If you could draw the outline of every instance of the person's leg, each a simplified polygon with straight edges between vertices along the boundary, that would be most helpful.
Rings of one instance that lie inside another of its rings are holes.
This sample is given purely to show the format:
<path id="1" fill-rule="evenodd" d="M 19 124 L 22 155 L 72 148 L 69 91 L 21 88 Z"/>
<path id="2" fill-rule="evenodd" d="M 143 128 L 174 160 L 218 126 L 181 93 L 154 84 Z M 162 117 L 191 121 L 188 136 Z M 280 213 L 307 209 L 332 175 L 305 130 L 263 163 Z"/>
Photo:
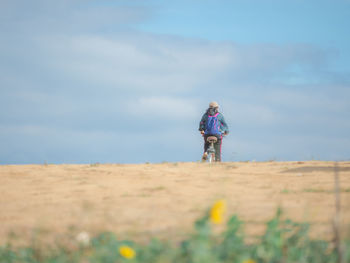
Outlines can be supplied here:
<path id="1" fill-rule="evenodd" d="M 204 140 L 204 152 L 206 152 L 208 150 L 209 146 L 210 145 L 208 141 L 207 142 L 208 135 L 205 135 L 203 136 Z"/>
<path id="2" fill-rule="evenodd" d="M 207 137 L 209 136 L 205 135 L 203 136 L 204 140 L 204 152 L 202 157 L 202 161 L 205 161 L 206 160 L 208 155 L 207 152 L 207 151 L 209 147 L 209 143 L 207 141 Z"/>
<path id="3" fill-rule="evenodd" d="M 215 152 L 215 158 L 217 162 L 221 162 L 221 152 L 222 138 L 218 138 L 217 142 L 214 144 Z"/>

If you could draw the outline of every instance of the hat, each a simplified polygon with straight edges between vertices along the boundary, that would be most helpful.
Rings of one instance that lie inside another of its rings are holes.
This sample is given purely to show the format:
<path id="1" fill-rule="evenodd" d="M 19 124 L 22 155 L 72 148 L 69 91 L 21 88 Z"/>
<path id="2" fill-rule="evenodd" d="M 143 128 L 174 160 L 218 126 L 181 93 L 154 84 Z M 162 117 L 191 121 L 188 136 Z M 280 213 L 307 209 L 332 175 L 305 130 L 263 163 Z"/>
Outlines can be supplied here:
<path id="1" fill-rule="evenodd" d="M 210 108 L 215 108 L 219 107 L 218 103 L 214 101 L 212 102 L 210 102 L 209 107 Z"/>

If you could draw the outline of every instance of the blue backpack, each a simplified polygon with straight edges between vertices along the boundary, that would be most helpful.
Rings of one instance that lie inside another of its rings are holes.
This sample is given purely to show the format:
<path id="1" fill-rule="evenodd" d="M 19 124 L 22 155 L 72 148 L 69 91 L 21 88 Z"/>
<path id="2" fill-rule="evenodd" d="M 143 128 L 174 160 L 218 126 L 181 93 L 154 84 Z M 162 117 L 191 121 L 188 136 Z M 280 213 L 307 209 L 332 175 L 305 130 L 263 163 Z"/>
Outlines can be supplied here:
<path id="1" fill-rule="evenodd" d="M 208 119 L 206 125 L 205 134 L 212 135 L 221 135 L 221 133 L 219 129 L 220 125 L 220 122 L 219 122 L 217 117 L 219 113 L 215 113 L 217 114 L 213 115 L 214 116 L 208 115 Z"/>

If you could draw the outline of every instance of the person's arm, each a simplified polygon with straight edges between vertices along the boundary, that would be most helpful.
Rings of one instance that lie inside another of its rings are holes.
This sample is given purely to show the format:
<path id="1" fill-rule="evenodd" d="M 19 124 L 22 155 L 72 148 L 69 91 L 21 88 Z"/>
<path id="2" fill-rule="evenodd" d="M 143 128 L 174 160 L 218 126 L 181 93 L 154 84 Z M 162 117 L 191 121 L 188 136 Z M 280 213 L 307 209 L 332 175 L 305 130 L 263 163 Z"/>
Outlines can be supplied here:
<path id="1" fill-rule="evenodd" d="M 221 113 L 220 116 L 220 120 L 219 118 L 220 124 L 220 130 L 226 134 L 230 133 L 229 132 L 229 129 L 224 117 Z"/>
<path id="2" fill-rule="evenodd" d="M 199 124 L 199 128 L 198 130 L 203 134 L 205 130 L 207 119 L 207 114 L 204 114 L 201 119 L 200 123 Z"/>

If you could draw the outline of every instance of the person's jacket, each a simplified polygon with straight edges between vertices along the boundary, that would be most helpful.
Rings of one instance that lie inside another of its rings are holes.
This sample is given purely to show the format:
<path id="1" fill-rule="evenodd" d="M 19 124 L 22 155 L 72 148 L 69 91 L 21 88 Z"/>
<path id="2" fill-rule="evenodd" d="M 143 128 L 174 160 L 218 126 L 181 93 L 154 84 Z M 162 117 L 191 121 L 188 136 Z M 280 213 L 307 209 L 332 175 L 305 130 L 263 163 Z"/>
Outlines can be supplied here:
<path id="1" fill-rule="evenodd" d="M 199 124 L 199 131 L 205 131 L 206 129 L 206 124 L 208 120 L 208 116 L 210 115 L 211 116 L 215 115 L 217 112 L 214 111 L 214 109 L 210 108 L 206 111 L 205 115 L 204 113 Z M 227 124 L 222 113 L 218 113 L 217 118 L 220 123 L 220 124 L 219 128 L 222 133 L 226 133 L 227 134 L 229 133 L 229 129 Z"/>

